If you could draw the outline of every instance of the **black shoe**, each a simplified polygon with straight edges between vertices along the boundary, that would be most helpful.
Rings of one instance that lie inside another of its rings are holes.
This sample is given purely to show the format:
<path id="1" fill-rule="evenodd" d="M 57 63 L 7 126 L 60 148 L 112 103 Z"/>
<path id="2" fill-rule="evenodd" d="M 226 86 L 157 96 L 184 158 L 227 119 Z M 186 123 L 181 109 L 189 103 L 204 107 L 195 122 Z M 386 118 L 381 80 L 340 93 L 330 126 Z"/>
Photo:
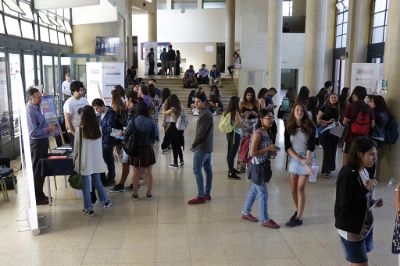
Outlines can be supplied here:
<path id="1" fill-rule="evenodd" d="M 179 166 L 184 166 L 184 161 L 181 161 L 179 164 Z"/>
<path id="2" fill-rule="evenodd" d="M 111 193 L 116 192 L 125 192 L 126 190 L 124 186 L 125 185 L 118 184 L 114 186 L 110 191 Z"/>
<path id="3" fill-rule="evenodd" d="M 93 217 L 95 215 L 93 210 L 89 211 L 85 210 L 82 210 L 82 213 L 85 215 Z"/>
<path id="4" fill-rule="evenodd" d="M 295 219 L 297 215 L 297 211 L 293 212 L 295 213 L 290 217 L 290 221 L 291 220 Z"/>
<path id="5" fill-rule="evenodd" d="M 115 186 L 115 180 L 111 180 L 107 179 L 106 181 L 105 179 L 104 186 L 105 187 Z"/>
<path id="6" fill-rule="evenodd" d="M 173 168 L 178 168 L 179 167 L 177 163 L 172 164 L 168 165 L 168 167 Z"/>
<path id="7" fill-rule="evenodd" d="M 136 201 L 140 199 L 139 198 L 138 194 L 132 194 L 131 198 Z"/>
<path id="8" fill-rule="evenodd" d="M 43 199 L 38 200 L 36 201 L 36 205 L 45 205 L 49 204 L 49 201 L 43 198 Z"/>
<path id="9" fill-rule="evenodd" d="M 233 170 L 236 175 L 240 174 L 241 172 L 235 168 Z"/>
<path id="10" fill-rule="evenodd" d="M 133 184 L 130 185 L 125 188 L 127 190 L 133 191 Z"/>
<path id="11" fill-rule="evenodd" d="M 302 225 L 303 221 L 301 220 L 297 217 L 296 216 L 293 220 L 292 217 L 286 224 L 287 227 L 294 227 Z"/>
<path id="12" fill-rule="evenodd" d="M 230 178 L 236 180 L 240 180 L 241 178 L 242 177 L 238 176 L 233 172 L 234 173 L 228 173 L 228 178 Z"/>
<path id="13" fill-rule="evenodd" d="M 147 200 L 152 200 L 153 198 L 151 193 L 149 194 L 146 193 L 146 196 Z"/>

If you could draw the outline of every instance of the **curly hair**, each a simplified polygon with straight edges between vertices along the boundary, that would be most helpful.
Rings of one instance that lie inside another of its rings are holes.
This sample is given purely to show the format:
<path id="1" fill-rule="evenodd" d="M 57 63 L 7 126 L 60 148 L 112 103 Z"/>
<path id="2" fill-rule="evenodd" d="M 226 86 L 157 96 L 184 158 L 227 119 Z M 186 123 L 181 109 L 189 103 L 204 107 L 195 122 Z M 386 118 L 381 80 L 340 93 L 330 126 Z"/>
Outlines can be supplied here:
<path id="1" fill-rule="evenodd" d="M 303 109 L 304 114 L 303 117 L 300 122 L 301 126 L 300 126 L 302 131 L 310 136 L 311 136 L 315 133 L 315 129 L 312 121 L 309 117 L 306 107 L 302 104 L 296 103 L 293 107 L 291 112 L 290 113 L 287 124 L 286 129 L 290 135 L 294 135 L 296 133 L 297 129 L 298 128 L 296 124 L 295 111 L 296 107 L 299 106 Z"/>

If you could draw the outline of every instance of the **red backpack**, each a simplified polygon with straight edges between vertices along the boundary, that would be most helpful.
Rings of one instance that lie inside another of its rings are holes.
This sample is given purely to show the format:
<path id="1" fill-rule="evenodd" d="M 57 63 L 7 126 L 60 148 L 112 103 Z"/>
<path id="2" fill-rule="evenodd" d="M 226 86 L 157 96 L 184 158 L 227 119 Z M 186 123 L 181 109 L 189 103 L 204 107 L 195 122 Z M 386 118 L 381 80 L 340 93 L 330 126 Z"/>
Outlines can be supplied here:
<path id="1" fill-rule="evenodd" d="M 364 111 L 359 111 L 361 112 L 358 112 L 354 120 L 351 125 L 350 129 L 351 133 L 355 135 L 362 136 L 368 135 L 370 127 L 370 117 L 368 112 Z"/>
<path id="2" fill-rule="evenodd" d="M 249 152 L 251 135 L 249 135 L 244 137 L 243 137 L 240 144 L 239 157 L 239 161 L 242 163 L 249 163 L 251 158 L 249 155 Z"/>

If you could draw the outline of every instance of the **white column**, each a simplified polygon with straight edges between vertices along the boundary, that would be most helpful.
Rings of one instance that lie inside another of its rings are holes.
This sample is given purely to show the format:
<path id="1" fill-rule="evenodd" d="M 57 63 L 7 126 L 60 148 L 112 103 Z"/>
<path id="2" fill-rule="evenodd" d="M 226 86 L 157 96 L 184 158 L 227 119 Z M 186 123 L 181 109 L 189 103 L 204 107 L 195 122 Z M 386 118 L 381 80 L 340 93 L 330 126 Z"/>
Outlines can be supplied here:
<path id="1" fill-rule="evenodd" d="M 384 76 L 388 82 L 388 93 L 385 97 L 391 112 L 397 119 L 399 122 L 400 114 L 400 77 L 399 73 L 400 65 L 400 55 L 399 51 L 400 43 L 400 1 L 390 1 L 388 13 L 388 18 L 387 35 L 385 43 L 384 66 Z M 400 156 L 400 138 L 397 143 L 388 148 L 388 145 L 384 145 L 383 149 L 379 151 L 378 155 L 381 159 L 378 165 L 377 171 L 377 176 L 379 180 L 386 180 L 392 177 L 396 178 L 397 183 L 399 180 L 400 166 L 398 159 Z"/>
<path id="2" fill-rule="evenodd" d="M 203 0 L 197 0 L 197 8 L 199 9 L 203 9 Z"/>
<path id="3" fill-rule="evenodd" d="M 282 1 L 269 0 L 268 11 L 268 30 L 267 34 L 268 38 L 267 42 L 268 48 L 267 54 L 268 70 L 267 83 L 268 88 L 273 87 L 277 89 L 279 95 L 281 84 L 281 70 L 282 36 L 282 25 L 283 21 L 282 12 Z"/>
<path id="4" fill-rule="evenodd" d="M 345 61 L 346 68 L 345 79 L 345 86 L 350 88 L 351 82 L 351 68 L 352 63 L 363 63 L 367 62 L 367 51 L 369 36 L 370 28 L 369 28 L 371 0 L 355 0 L 349 1 L 348 22 L 348 26 L 347 33 L 348 31 L 346 46 L 347 57 Z"/>
<path id="5" fill-rule="evenodd" d="M 225 69 L 224 71 L 225 73 L 228 66 L 233 64 L 233 53 L 235 49 L 235 0 L 226 0 L 226 10 L 225 37 Z"/>
<path id="6" fill-rule="evenodd" d="M 172 8 L 172 0 L 166 0 L 167 10 L 171 10 Z"/>
<path id="7" fill-rule="evenodd" d="M 126 0 L 125 4 L 126 6 L 125 24 L 126 34 L 125 39 L 126 37 L 126 45 L 127 45 L 126 49 L 126 53 L 127 57 L 126 59 L 127 67 L 130 68 L 133 64 L 133 56 L 132 37 L 132 5 L 131 0 Z"/>
<path id="8" fill-rule="evenodd" d="M 155 10 L 154 11 L 150 11 L 148 15 L 148 41 L 151 42 L 157 42 L 157 8 L 155 8 Z M 157 0 L 153 0 L 153 5 L 154 3 L 155 7 L 157 6 Z"/>
<path id="9" fill-rule="evenodd" d="M 324 86 L 324 65 L 325 55 L 326 33 L 327 0 L 307 0 L 306 11 L 306 20 L 305 43 L 305 57 L 304 80 L 304 85 L 310 88 L 311 94 L 316 94 L 320 87 Z"/>

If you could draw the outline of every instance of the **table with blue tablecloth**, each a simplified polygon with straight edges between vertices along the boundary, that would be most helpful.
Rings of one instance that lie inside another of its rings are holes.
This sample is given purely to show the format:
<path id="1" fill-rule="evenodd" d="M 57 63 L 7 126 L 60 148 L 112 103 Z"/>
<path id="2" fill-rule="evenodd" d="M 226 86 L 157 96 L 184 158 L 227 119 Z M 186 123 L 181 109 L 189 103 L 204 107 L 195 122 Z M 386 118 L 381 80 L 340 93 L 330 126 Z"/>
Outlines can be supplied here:
<path id="1" fill-rule="evenodd" d="M 41 159 L 40 166 L 41 164 L 41 175 L 45 177 L 47 177 L 48 185 L 48 191 L 49 205 L 53 204 L 52 203 L 51 196 L 50 179 L 50 176 L 54 176 L 61 175 L 68 176 L 72 174 L 73 174 L 74 168 L 73 161 L 70 157 L 65 159 Z"/>

